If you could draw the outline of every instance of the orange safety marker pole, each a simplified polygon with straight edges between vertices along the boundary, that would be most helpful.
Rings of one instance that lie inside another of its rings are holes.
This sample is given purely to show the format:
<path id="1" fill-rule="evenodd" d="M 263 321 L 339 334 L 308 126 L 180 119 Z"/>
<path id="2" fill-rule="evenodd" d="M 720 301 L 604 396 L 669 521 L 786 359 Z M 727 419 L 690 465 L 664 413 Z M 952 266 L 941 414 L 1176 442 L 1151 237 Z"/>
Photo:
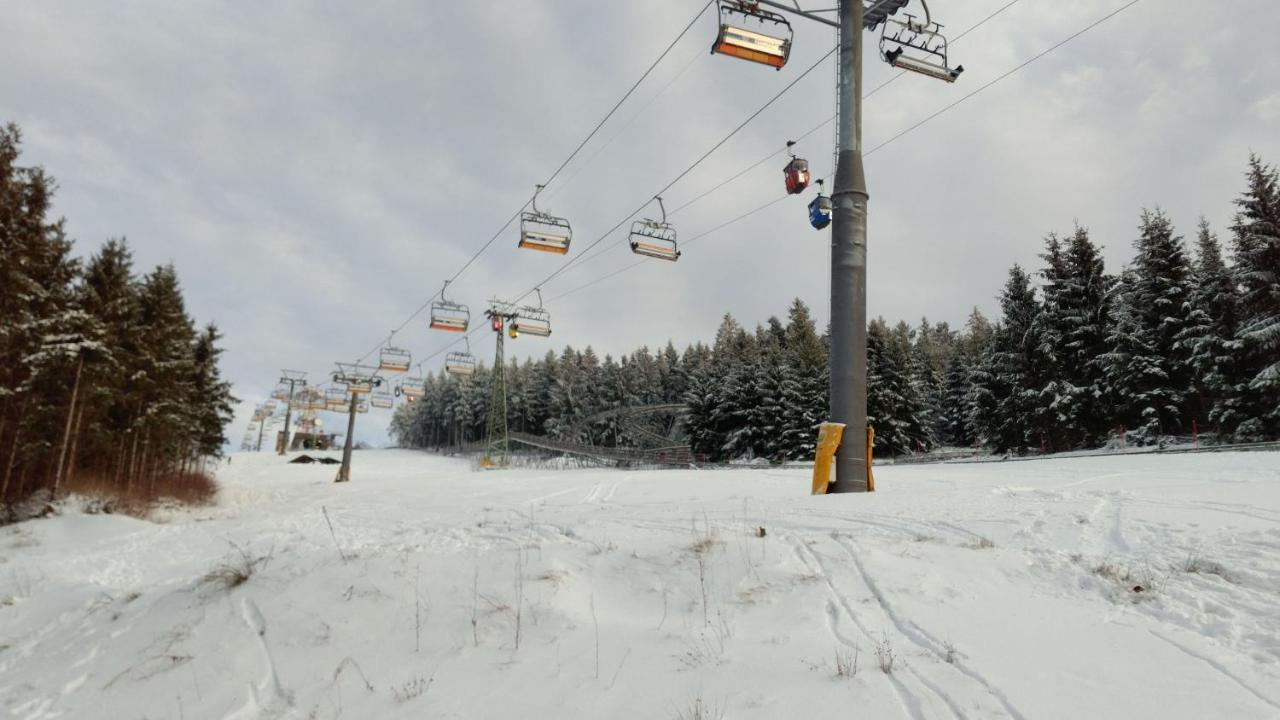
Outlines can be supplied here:
<path id="1" fill-rule="evenodd" d="M 866 471 L 868 492 L 875 492 L 875 483 L 872 469 L 873 457 L 873 449 L 875 433 L 874 428 L 868 424 L 867 429 L 867 440 L 866 444 L 867 448 Z"/>

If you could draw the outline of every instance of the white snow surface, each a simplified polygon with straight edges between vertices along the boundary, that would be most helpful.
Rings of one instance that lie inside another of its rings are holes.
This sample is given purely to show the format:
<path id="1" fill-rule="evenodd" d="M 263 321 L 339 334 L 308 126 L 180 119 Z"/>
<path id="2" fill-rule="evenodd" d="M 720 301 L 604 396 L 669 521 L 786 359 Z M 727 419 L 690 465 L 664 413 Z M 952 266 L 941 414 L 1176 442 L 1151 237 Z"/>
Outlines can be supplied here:
<path id="1" fill-rule="evenodd" d="M 807 470 L 652 471 L 570 470 L 473 471 L 468 462 L 411 451 L 357 451 L 351 483 L 333 485 L 334 466 L 285 464 L 272 454 L 238 455 L 218 473 L 222 488 L 216 507 L 166 513 L 160 520 L 71 513 L 0 529 L 0 718 L 304 718 L 1280 718 L 1280 453 L 1254 453 L 1080 458 L 997 464 L 893 466 L 878 469 L 875 494 L 809 497 Z M 240 585 L 227 569 L 253 570 Z"/>

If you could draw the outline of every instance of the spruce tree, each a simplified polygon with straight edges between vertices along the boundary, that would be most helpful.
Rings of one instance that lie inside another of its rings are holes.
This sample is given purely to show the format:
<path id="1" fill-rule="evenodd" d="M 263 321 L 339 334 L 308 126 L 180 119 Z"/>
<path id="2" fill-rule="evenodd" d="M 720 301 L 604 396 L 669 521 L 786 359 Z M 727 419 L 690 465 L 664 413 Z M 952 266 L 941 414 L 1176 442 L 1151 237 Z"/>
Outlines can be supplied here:
<path id="1" fill-rule="evenodd" d="M 1236 202 L 1238 211 L 1233 228 L 1234 279 L 1239 291 L 1239 320 L 1234 347 L 1240 372 L 1245 383 L 1236 384 L 1232 395 L 1245 418 L 1233 429 L 1237 440 L 1272 439 L 1280 435 L 1280 178 L 1275 170 L 1255 155 L 1250 157 L 1247 190 Z"/>

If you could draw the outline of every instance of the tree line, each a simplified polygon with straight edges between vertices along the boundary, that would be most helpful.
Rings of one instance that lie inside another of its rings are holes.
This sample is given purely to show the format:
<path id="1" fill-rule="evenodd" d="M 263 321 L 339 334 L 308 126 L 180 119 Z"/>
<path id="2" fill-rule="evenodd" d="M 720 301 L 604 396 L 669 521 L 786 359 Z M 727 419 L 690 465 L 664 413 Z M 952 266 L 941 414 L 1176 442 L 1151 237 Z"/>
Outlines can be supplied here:
<path id="1" fill-rule="evenodd" d="M 125 240 L 109 240 L 87 259 L 74 258 L 63 220 L 51 217 L 55 181 L 40 166 L 20 166 L 21 133 L 14 124 L 0 128 L 0 502 L 10 506 L 40 491 L 57 493 L 84 484 L 134 497 L 151 497 L 178 492 L 183 482 L 190 482 L 199 458 L 220 455 L 234 400 L 218 369 L 220 333 L 213 324 L 198 328 L 186 311 L 177 275 L 172 265 L 159 266 L 140 276 L 134 270 L 131 252 Z"/>
<path id="2" fill-rule="evenodd" d="M 923 320 L 915 325 L 873 319 L 868 326 L 868 421 L 877 429 L 876 453 L 894 455 L 946 446 L 981 447 L 994 452 L 1060 451 L 1101 446 L 1121 434 L 1130 443 L 1156 443 L 1167 437 L 1197 433 L 1225 442 L 1268 440 L 1280 436 L 1280 183 L 1275 168 L 1251 156 L 1230 234 L 1229 260 L 1215 231 L 1202 219 L 1191 250 L 1163 210 L 1143 210 L 1133 239 L 1134 259 L 1117 273 L 1107 273 L 1099 247 L 1085 227 L 1044 239 L 1043 266 L 1033 274 L 1014 264 L 998 297 L 1001 315 L 992 322 L 975 309 L 961 329 Z M 509 427 L 520 431 L 603 445 L 643 446 L 657 430 L 715 460 L 762 458 L 779 460 L 812 458 L 817 425 L 827 417 L 827 336 L 816 329 L 805 304 L 796 299 L 783 322 L 776 317 L 750 331 L 726 314 L 710 346 L 697 342 L 679 353 L 670 343 L 656 355 L 646 347 L 617 359 L 571 348 L 507 368 Z M 484 438 L 492 373 L 483 367 L 469 379 L 430 375 L 424 400 L 396 411 L 392 435 L 402 446 L 435 447 Z M 635 427 L 605 410 L 680 402 L 688 407 L 675 428 Z"/>

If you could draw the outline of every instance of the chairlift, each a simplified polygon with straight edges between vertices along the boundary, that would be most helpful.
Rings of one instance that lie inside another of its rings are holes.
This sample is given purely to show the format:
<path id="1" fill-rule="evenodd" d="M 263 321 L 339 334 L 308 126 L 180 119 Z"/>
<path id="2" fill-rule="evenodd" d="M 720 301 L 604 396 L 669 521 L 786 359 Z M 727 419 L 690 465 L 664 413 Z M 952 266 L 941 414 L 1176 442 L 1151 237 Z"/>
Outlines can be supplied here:
<path id="1" fill-rule="evenodd" d="M 445 361 L 445 370 L 451 374 L 461 376 L 470 376 L 474 374 L 476 366 L 475 358 L 469 353 L 463 352 L 451 352 L 447 354 Z"/>
<path id="2" fill-rule="evenodd" d="M 554 216 L 538 209 L 536 205 L 536 197 L 545 186 L 537 185 L 531 202 L 532 211 L 523 212 L 521 218 L 519 247 L 558 254 L 567 254 L 572 236 L 572 230 L 567 219 Z"/>
<path id="3" fill-rule="evenodd" d="M 325 409 L 332 411 L 343 411 L 348 409 L 349 397 L 346 387 L 336 386 L 326 389 L 324 394 L 325 404 Z"/>
<path id="4" fill-rule="evenodd" d="M 718 3 L 719 15 L 719 31 L 711 50 L 712 54 L 719 53 L 780 69 L 785 65 L 789 57 L 793 36 L 791 25 L 782 15 L 760 9 L 758 0 L 722 0 Z M 761 31 L 766 29 L 773 31 L 784 31 L 785 35 L 773 35 Z"/>
<path id="5" fill-rule="evenodd" d="M 539 303 L 538 307 L 526 306 L 519 308 L 509 326 L 509 336 L 514 339 L 518 337 L 520 333 L 526 333 L 537 336 L 546 337 L 551 334 L 550 313 L 543 308 L 540 288 L 535 288 Z"/>
<path id="6" fill-rule="evenodd" d="M 426 392 L 425 386 L 426 382 L 424 378 L 420 377 L 403 377 L 396 388 L 396 393 L 405 397 L 411 401 L 424 396 Z"/>
<path id="7" fill-rule="evenodd" d="M 811 178 L 808 161 L 797 157 L 790 149 L 795 145 L 795 141 L 787 141 L 787 148 L 791 159 L 783 169 L 787 194 L 798 194 L 808 187 Z"/>
<path id="8" fill-rule="evenodd" d="M 385 409 L 389 409 L 394 407 L 394 399 L 391 392 L 386 389 L 379 389 L 370 394 L 369 398 L 369 402 L 374 408 Z"/>
<path id="9" fill-rule="evenodd" d="M 905 19 L 893 17 L 887 18 L 883 27 L 879 46 L 881 57 L 893 67 L 914 72 L 950 83 L 954 82 L 964 70 L 963 66 L 949 67 L 947 52 L 947 41 L 941 32 L 942 25 L 932 21 L 926 0 L 921 0 L 925 16 L 924 21 L 918 21 L 913 15 L 904 13 Z"/>
<path id="10" fill-rule="evenodd" d="M 411 353 L 407 350 L 394 347 L 388 346 L 381 349 L 379 359 L 379 370 L 391 372 L 407 372 L 411 364 Z"/>
<path id="11" fill-rule="evenodd" d="M 814 182 L 818 187 L 818 195 L 808 204 L 809 217 L 809 221 L 814 228 L 820 230 L 825 228 L 831 223 L 832 215 L 832 202 L 830 197 L 822 194 L 822 187 L 824 182 L 821 178 Z"/>
<path id="12" fill-rule="evenodd" d="M 644 219 L 633 221 L 629 236 L 629 244 L 633 253 L 665 260 L 676 261 L 681 255 L 677 245 L 677 236 L 675 228 L 667 222 L 665 210 L 661 196 L 655 198 L 659 205 L 663 220 Z"/>
<path id="13" fill-rule="evenodd" d="M 449 374 L 466 377 L 474 375 L 476 367 L 476 361 L 469 349 L 469 339 L 465 351 L 456 351 L 450 352 L 446 355 L 445 364 L 445 369 Z"/>
<path id="14" fill-rule="evenodd" d="M 304 397 L 302 409 L 305 411 L 320 411 L 326 409 L 326 400 L 324 394 L 316 390 L 309 390 Z"/>
<path id="15" fill-rule="evenodd" d="M 468 306 L 448 300 L 445 295 L 449 281 L 445 281 L 438 300 L 432 303 L 430 313 L 430 328 L 440 330 L 456 332 L 465 332 L 469 324 L 470 316 Z"/>

